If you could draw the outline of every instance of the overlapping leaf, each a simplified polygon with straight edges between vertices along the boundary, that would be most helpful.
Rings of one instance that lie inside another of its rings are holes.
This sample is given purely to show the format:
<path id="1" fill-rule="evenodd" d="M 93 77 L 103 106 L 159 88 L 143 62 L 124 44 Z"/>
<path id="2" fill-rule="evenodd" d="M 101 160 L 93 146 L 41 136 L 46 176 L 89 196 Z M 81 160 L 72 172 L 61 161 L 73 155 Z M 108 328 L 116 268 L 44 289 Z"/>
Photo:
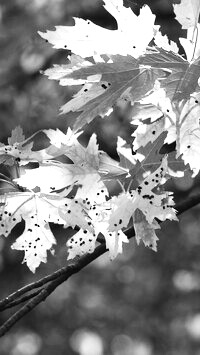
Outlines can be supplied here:
<path id="1" fill-rule="evenodd" d="M 183 29 L 188 29 L 188 28 L 196 25 L 198 21 L 200 10 L 200 4 L 199 0 L 181 0 L 181 3 L 172 5 L 174 6 L 174 11 L 176 15 L 176 19 L 181 23 Z"/>
<path id="2" fill-rule="evenodd" d="M 2 203 L 0 218 L 1 218 L 0 231 L 0 235 L 8 236 L 15 225 L 23 219 L 25 222 L 25 230 L 12 246 L 13 249 L 22 250 L 24 251 L 25 255 L 23 262 L 26 262 L 30 270 L 34 272 L 41 262 L 46 262 L 47 256 L 47 251 L 51 249 L 56 242 L 49 226 L 49 222 L 64 225 L 65 227 L 78 225 L 83 228 L 91 231 L 92 227 L 88 223 L 86 219 L 86 214 L 80 204 L 76 204 L 74 200 L 63 198 L 57 195 L 29 192 L 17 193 L 11 193 L 1 196 L 1 205 Z"/>
<path id="3" fill-rule="evenodd" d="M 140 122 L 133 135 L 135 138 L 133 145 L 134 149 L 144 146 L 145 147 L 149 142 L 154 143 L 156 139 L 162 135 L 164 131 L 167 133 L 163 142 L 170 144 L 176 140 L 176 159 L 172 152 L 174 162 L 171 168 L 176 171 L 178 166 L 182 172 L 184 167 L 181 168 L 181 162 L 178 158 L 181 156 L 186 166 L 188 164 L 193 172 L 193 176 L 197 175 L 200 169 L 199 157 L 200 155 L 200 132 L 199 117 L 200 113 L 199 94 L 194 94 L 189 100 L 180 102 L 177 106 L 170 104 L 168 114 L 166 111 L 166 107 L 162 108 L 162 103 L 158 95 L 158 99 L 157 106 L 163 114 L 161 118 L 153 123 L 149 122 L 148 124 Z M 149 102 L 153 101 L 156 103 L 151 96 Z M 145 151 L 149 152 L 149 147 L 147 147 Z"/>
<path id="4" fill-rule="evenodd" d="M 137 57 L 145 51 L 149 43 L 153 39 L 155 29 L 154 25 L 155 17 L 148 6 L 142 8 L 139 16 L 136 16 L 131 9 L 123 6 L 123 0 L 104 0 L 104 8 L 117 20 L 118 30 L 109 30 L 96 25 L 90 21 L 78 18 L 74 18 L 75 22 L 75 26 L 57 26 L 55 31 L 48 31 L 45 33 L 39 32 L 39 34 L 56 48 L 70 49 L 74 53 L 84 58 L 93 56 L 96 61 L 102 61 L 100 56 L 107 53 L 113 55 L 119 54 L 124 55 L 128 54 Z M 137 36 L 139 32 L 141 36 Z"/>
<path id="5" fill-rule="evenodd" d="M 161 81 L 161 85 L 166 91 L 167 95 L 170 99 L 177 100 L 188 99 L 191 94 L 196 91 L 199 91 L 199 87 L 198 80 L 200 76 L 200 58 L 197 58 L 194 62 L 189 62 L 182 57 L 173 52 L 169 52 L 160 48 L 157 53 L 146 54 L 141 60 L 142 64 L 151 66 L 152 70 L 157 68 L 162 68 L 170 71 L 170 75 Z"/>
<path id="6" fill-rule="evenodd" d="M 71 73 L 65 77 L 67 79 L 73 79 L 74 81 L 85 80 L 88 86 L 84 86 L 76 97 L 76 101 L 78 104 L 77 106 L 73 100 L 62 107 L 63 113 L 67 113 L 71 110 L 76 111 L 83 111 L 77 118 L 73 129 L 77 130 L 87 123 L 91 122 L 97 115 L 104 116 L 112 111 L 112 106 L 115 105 L 118 99 L 123 99 L 131 102 L 132 103 L 140 99 L 149 91 L 153 88 L 155 80 L 159 77 L 166 75 L 164 70 L 155 68 L 153 70 L 148 66 L 140 66 L 138 60 L 137 60 L 130 56 L 126 56 L 116 55 L 118 56 L 111 56 L 112 62 L 98 63 L 91 66 L 82 68 Z M 83 100 L 83 96 L 87 96 L 87 100 Z M 97 95 L 93 95 L 96 91 Z M 82 106 L 79 105 L 83 102 Z"/>

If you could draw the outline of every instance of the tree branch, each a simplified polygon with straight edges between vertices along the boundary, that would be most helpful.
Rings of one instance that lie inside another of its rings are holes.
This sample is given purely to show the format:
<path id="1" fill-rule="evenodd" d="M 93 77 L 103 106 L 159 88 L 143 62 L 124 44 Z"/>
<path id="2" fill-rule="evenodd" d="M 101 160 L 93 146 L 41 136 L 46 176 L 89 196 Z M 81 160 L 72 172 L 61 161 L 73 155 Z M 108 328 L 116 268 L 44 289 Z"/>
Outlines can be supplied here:
<path id="1" fill-rule="evenodd" d="M 100 240 L 102 244 L 98 246 L 92 254 L 88 254 L 83 256 L 79 258 L 74 259 L 72 263 L 43 278 L 24 287 L 13 293 L 1 301 L 0 302 L 0 311 L 10 308 L 28 300 L 30 300 L 23 306 L 6 321 L 0 328 L 0 337 L 7 333 L 9 329 L 25 315 L 28 313 L 44 300 L 61 284 L 74 274 L 78 272 L 82 269 L 107 251 L 104 243 Z M 175 206 L 178 215 L 179 215 L 200 203 L 200 194 L 196 194 L 183 201 Z M 124 231 L 129 239 L 135 236 L 135 234 L 133 226 Z M 39 288 L 41 289 L 35 291 L 30 294 L 23 296 L 24 294 L 33 290 Z"/>
<path id="2" fill-rule="evenodd" d="M 5 310 L 13 307 L 20 304 L 21 303 L 22 303 L 29 300 L 30 299 L 31 299 L 40 293 L 42 289 L 38 289 L 40 290 L 36 290 L 31 293 L 27 295 L 25 295 L 21 297 L 20 297 L 4 306 L 5 307 L 0 310 L 0 311 L 4 311 Z"/>
<path id="3" fill-rule="evenodd" d="M 52 281 L 41 290 L 38 295 L 37 295 L 25 305 L 22 307 L 5 322 L 0 328 L 0 337 L 4 335 L 14 324 L 26 314 L 30 312 L 33 309 L 40 303 L 46 299 L 57 287 L 65 281 L 72 275 L 78 272 L 93 261 L 106 252 L 106 246 L 102 244 L 102 245 L 98 246 L 92 254 L 88 254 L 83 256 L 84 257 L 79 258 L 77 262 L 71 265 L 68 265 L 65 269 L 65 273 L 63 273 L 54 280 Z"/>

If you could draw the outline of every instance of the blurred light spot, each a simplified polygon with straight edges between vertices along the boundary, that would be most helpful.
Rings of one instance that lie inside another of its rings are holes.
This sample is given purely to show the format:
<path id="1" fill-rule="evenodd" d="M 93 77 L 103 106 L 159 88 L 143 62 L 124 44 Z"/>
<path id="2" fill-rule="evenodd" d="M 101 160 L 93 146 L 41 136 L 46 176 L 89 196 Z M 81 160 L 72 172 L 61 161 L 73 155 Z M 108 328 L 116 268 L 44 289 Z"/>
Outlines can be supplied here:
<path id="1" fill-rule="evenodd" d="M 182 234 L 187 237 L 187 243 L 191 244 L 192 245 L 199 245 L 200 243 L 199 232 L 200 228 L 200 224 L 198 220 L 191 214 L 193 213 L 188 213 L 182 216 L 181 215 L 179 226 L 180 229 Z"/>
<path id="2" fill-rule="evenodd" d="M 103 355 L 103 342 L 101 337 L 96 333 L 83 329 L 76 331 L 72 336 L 70 340 L 70 344 L 72 349 L 77 352 L 78 352 L 79 355 Z"/>
<path id="3" fill-rule="evenodd" d="M 191 337 L 195 339 L 196 340 L 200 340 L 200 314 L 196 314 L 196 315 L 188 319 L 186 323 L 186 328 Z"/>
<path id="4" fill-rule="evenodd" d="M 87 285 L 83 287 L 82 286 L 81 294 L 80 292 L 79 302 L 81 306 L 86 308 L 89 309 L 94 309 L 97 311 L 98 307 L 102 312 L 102 305 L 104 305 L 106 303 L 103 295 L 101 289 L 93 285 Z"/>
<path id="5" fill-rule="evenodd" d="M 180 270 L 175 273 L 173 277 L 173 283 L 175 287 L 181 291 L 189 292 L 194 290 L 198 290 L 200 287 L 200 278 L 193 273 L 188 271 L 182 270 Z"/>
<path id="6" fill-rule="evenodd" d="M 121 334 L 113 338 L 113 340 L 111 346 L 112 354 L 115 355 L 153 355 L 151 345 L 144 341 L 136 340 L 131 339 L 128 335 Z"/>
<path id="7" fill-rule="evenodd" d="M 120 282 L 125 283 L 130 283 L 134 281 L 135 277 L 135 272 L 133 268 L 129 266 L 122 266 L 117 273 L 117 277 Z"/>
<path id="8" fill-rule="evenodd" d="M 19 94 L 14 97 L 15 109 L 15 110 L 19 112 L 23 112 L 24 110 L 26 113 L 30 104 L 28 97 L 25 93 L 21 93 Z"/>
<path id="9" fill-rule="evenodd" d="M 13 348 L 11 352 L 11 355 L 35 355 L 39 354 L 40 348 L 41 350 L 42 343 L 41 339 L 37 334 L 30 332 L 31 333 L 21 334 L 17 334 Z"/>
<path id="10" fill-rule="evenodd" d="M 31 74 L 37 72 L 43 65 L 45 61 L 45 57 L 41 54 L 27 51 L 23 53 L 20 59 L 20 64 L 25 73 Z"/>

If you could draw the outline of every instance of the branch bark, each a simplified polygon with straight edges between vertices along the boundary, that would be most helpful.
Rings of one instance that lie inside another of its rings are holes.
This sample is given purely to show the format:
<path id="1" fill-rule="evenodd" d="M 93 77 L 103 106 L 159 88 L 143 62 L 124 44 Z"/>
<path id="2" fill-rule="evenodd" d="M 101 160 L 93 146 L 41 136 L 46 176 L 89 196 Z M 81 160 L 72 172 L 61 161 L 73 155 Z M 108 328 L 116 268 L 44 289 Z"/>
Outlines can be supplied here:
<path id="1" fill-rule="evenodd" d="M 43 301 L 61 284 L 74 274 L 79 272 L 93 261 L 102 255 L 107 251 L 106 248 L 105 243 L 102 243 L 102 237 L 100 241 L 102 244 L 98 246 L 92 254 L 88 254 L 83 256 L 79 258 L 74 259 L 72 263 L 41 279 L 23 287 L 10 295 L 4 299 L 0 301 L 0 311 L 13 307 L 27 301 L 29 301 L 23 306 L 6 321 L 0 328 L 0 337 L 7 333 L 13 325 L 19 321 L 23 317 Z M 175 206 L 178 215 L 179 215 L 200 203 L 200 194 L 196 194 L 183 201 Z M 132 227 L 124 231 L 129 239 L 134 237 L 135 233 L 133 227 Z M 34 291 L 32 293 L 28 294 L 30 291 Z"/>

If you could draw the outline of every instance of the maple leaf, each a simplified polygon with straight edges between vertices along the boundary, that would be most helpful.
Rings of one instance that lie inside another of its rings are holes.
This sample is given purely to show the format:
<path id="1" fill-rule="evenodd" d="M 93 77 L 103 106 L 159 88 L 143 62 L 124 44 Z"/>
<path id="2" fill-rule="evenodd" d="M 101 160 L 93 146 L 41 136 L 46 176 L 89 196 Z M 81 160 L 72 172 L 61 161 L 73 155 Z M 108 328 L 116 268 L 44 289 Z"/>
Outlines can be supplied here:
<path id="1" fill-rule="evenodd" d="M 142 240 L 145 246 L 150 248 L 155 251 L 157 251 L 157 244 L 158 238 L 155 232 L 155 229 L 160 229 L 160 226 L 156 220 L 154 220 L 151 224 L 147 222 L 147 221 L 144 215 L 140 210 L 136 209 L 133 216 L 133 223 L 135 232 L 135 236 L 137 244 L 139 245 L 140 241 Z"/>
<path id="2" fill-rule="evenodd" d="M 123 250 L 123 243 L 129 243 L 129 241 L 126 235 L 122 230 L 118 230 L 117 232 L 113 232 L 107 231 L 107 233 L 104 232 L 104 235 L 106 243 L 106 247 L 109 251 L 109 255 L 111 260 L 115 259 L 118 254 L 122 254 Z"/>
<path id="3" fill-rule="evenodd" d="M 11 133 L 11 137 L 8 137 L 8 145 L 1 144 L 0 147 L 0 162 L 4 164 L 12 166 L 16 161 L 22 165 L 25 159 L 25 162 L 31 154 L 33 145 L 33 143 L 27 143 L 27 139 L 26 141 L 24 136 L 22 128 L 18 125 Z"/>
<path id="4" fill-rule="evenodd" d="M 8 236 L 15 225 L 19 223 L 23 219 L 25 222 L 25 228 L 22 234 L 12 246 L 13 249 L 22 250 L 26 253 L 23 262 L 26 262 L 31 271 L 34 272 L 41 262 L 46 262 L 47 256 L 47 251 L 51 249 L 56 242 L 49 226 L 49 222 L 63 225 L 66 228 L 70 226 L 74 228 L 77 225 L 92 232 L 93 228 L 90 222 L 88 225 L 87 212 L 83 209 L 83 205 L 76 201 L 67 198 L 63 198 L 56 194 L 51 194 L 35 193 L 31 191 L 20 193 L 18 192 L 6 194 L 1 197 L 1 205 L 2 203 L 0 218 L 1 218 L 0 231 L 0 235 Z"/>
<path id="5" fill-rule="evenodd" d="M 181 24 L 183 29 L 187 29 L 192 26 L 194 26 L 197 24 L 199 16 L 200 10 L 200 5 L 199 0 L 181 0 L 181 3 L 179 4 L 173 4 L 176 17 L 177 21 Z"/>
<path id="6" fill-rule="evenodd" d="M 164 131 L 167 132 L 164 141 L 164 143 L 170 144 L 176 140 L 176 160 L 173 153 L 169 154 L 172 169 L 170 173 L 173 176 L 181 176 L 181 174 L 174 174 L 172 170 L 183 172 L 185 170 L 184 166 L 181 166 L 181 162 L 178 158 L 181 156 L 186 166 L 188 164 L 193 172 L 193 176 L 196 176 L 200 169 L 199 157 L 200 151 L 200 132 L 199 117 L 200 113 L 199 94 L 193 94 L 189 100 L 181 101 L 178 105 L 171 105 L 171 103 L 167 102 L 168 98 L 167 97 L 163 108 L 162 104 L 163 96 L 160 101 L 160 96 L 157 97 L 157 107 L 162 111 L 163 115 L 160 119 L 152 123 L 151 122 L 147 124 L 140 122 L 139 123 L 138 127 L 133 134 L 135 138 L 132 148 L 137 149 L 155 141 L 159 138 Z M 156 104 L 156 100 L 154 101 L 153 97 L 149 97 L 149 102 L 153 102 Z M 148 147 L 144 150 L 148 152 L 150 148 Z M 167 113 L 166 107 L 169 108 Z M 142 114 L 142 107 L 141 109 L 141 116 Z M 140 149 L 140 151 L 146 156 Z M 153 159 L 153 160 L 155 164 L 155 159 Z"/>
<path id="7" fill-rule="evenodd" d="M 66 148 L 66 151 L 64 144 L 61 149 L 66 155 L 77 162 L 77 164 L 64 164 L 58 161 L 46 161 L 40 164 L 39 168 L 31 169 L 24 169 L 24 175 L 14 180 L 18 185 L 29 189 L 40 188 L 40 192 L 48 193 L 56 191 L 60 194 L 59 190 L 62 190 L 70 186 L 78 186 L 77 197 L 85 199 L 86 198 L 92 203 L 103 196 L 108 196 L 108 191 L 100 176 L 105 176 L 110 179 L 117 172 L 121 174 L 128 171 L 122 168 L 115 168 L 111 171 L 111 166 L 106 165 L 108 171 L 102 170 L 104 166 L 102 162 L 99 158 L 100 154 L 98 150 L 98 146 L 96 144 L 96 137 L 93 134 L 86 149 L 78 143 Z M 115 161 L 108 157 L 108 163 Z"/>
<path id="8" fill-rule="evenodd" d="M 84 80 L 90 85 L 86 87 L 84 86 L 76 97 L 77 106 L 73 102 L 73 106 L 70 102 L 63 106 L 62 113 L 66 113 L 71 110 L 76 111 L 83 111 L 76 119 L 74 126 L 74 131 L 78 130 L 87 123 L 91 122 L 97 115 L 104 116 L 110 114 L 113 105 L 120 99 L 126 100 L 132 103 L 140 99 L 153 88 L 155 80 L 159 77 L 167 75 L 166 74 L 163 69 L 161 70 L 155 68 L 152 70 L 149 66 L 139 65 L 139 61 L 129 55 L 127 56 L 115 55 L 117 56 L 111 56 L 111 62 L 98 63 L 88 67 L 84 67 L 65 76 L 66 79 L 80 80 Z M 87 95 L 87 101 L 83 100 L 83 95 Z M 93 95 L 96 91 L 97 95 Z M 92 94 L 90 97 L 90 90 Z"/>
<path id="9" fill-rule="evenodd" d="M 47 148 L 39 150 L 32 150 L 34 143 L 33 139 L 40 131 L 36 132 L 31 136 L 25 139 L 22 128 L 18 125 L 13 131 L 12 129 L 11 137 L 8 137 L 8 145 L 0 144 L 0 163 L 8 165 L 18 164 L 19 166 L 26 165 L 30 162 L 41 162 L 45 160 L 54 158 L 63 154 L 61 147 L 57 147 L 54 145 L 49 145 Z M 72 133 L 69 129 L 65 136 L 60 130 L 54 131 L 59 132 L 59 139 L 62 133 L 66 138 L 65 145 L 65 151 L 67 146 L 72 145 L 72 141 L 79 135 Z M 47 135 L 47 130 L 42 131 Z M 58 138 L 58 132 L 56 136 L 57 137 Z"/>
<path id="10" fill-rule="evenodd" d="M 165 35 L 163 36 L 160 30 L 158 31 L 157 31 L 154 37 L 154 42 L 156 46 L 163 49 L 167 51 L 171 51 L 177 54 L 179 50 L 179 49 L 177 45 L 174 41 L 169 40 L 167 36 Z"/>
<path id="11" fill-rule="evenodd" d="M 188 62 L 192 62 L 194 60 L 198 59 L 200 55 L 200 38 L 199 34 L 200 28 L 200 24 L 198 23 L 197 25 L 192 27 L 188 28 L 187 33 L 187 38 L 180 38 L 180 42 L 183 47 L 185 51 Z"/>
<path id="12" fill-rule="evenodd" d="M 120 164 L 123 166 L 127 169 L 132 169 L 135 164 L 136 166 L 137 161 L 141 161 L 145 158 L 143 154 L 137 153 L 133 154 L 133 152 L 131 149 L 130 145 L 126 144 L 128 143 L 120 137 L 118 135 L 117 146 L 117 152 L 120 158 Z"/>
<path id="13" fill-rule="evenodd" d="M 170 74 L 165 78 L 160 79 L 161 86 L 165 89 L 167 95 L 170 99 L 179 101 L 183 99 L 188 99 L 193 92 L 200 90 L 199 87 L 198 80 L 200 76 L 200 57 L 193 61 L 189 62 L 179 55 L 170 51 L 169 52 L 160 48 L 157 53 L 145 54 L 140 60 L 141 64 L 147 65 L 151 66 L 152 70 L 160 68 L 163 68 L 163 70 L 168 70 Z"/>
<path id="14" fill-rule="evenodd" d="M 189 164 L 190 167 L 193 172 L 193 177 L 199 173 L 200 169 L 200 158 L 199 160 L 200 152 L 200 126 L 199 122 L 200 112 L 200 105 L 199 103 L 200 95 L 190 98 L 184 105 L 180 114 L 177 126 L 177 157 L 181 155 L 182 159 L 184 160 L 185 164 Z"/>
<path id="15" fill-rule="evenodd" d="M 109 252 L 109 256 L 111 260 L 115 258 L 119 253 L 122 253 L 122 247 L 123 243 L 128 243 L 129 241 L 127 237 L 122 230 L 114 231 L 109 231 L 109 218 L 111 211 L 109 200 L 107 201 L 101 199 L 99 202 L 98 200 L 92 205 L 88 206 L 87 214 L 90 220 L 89 220 L 92 225 L 94 229 L 93 233 L 90 231 L 81 229 L 68 240 L 67 245 L 69 253 L 68 255 L 68 259 L 71 259 L 77 256 L 80 256 L 86 253 L 92 253 L 95 248 L 97 238 L 100 232 L 105 238 L 106 246 Z"/>
<path id="16" fill-rule="evenodd" d="M 109 231 L 116 231 L 127 226 L 131 217 L 133 216 L 134 212 L 138 209 L 143 213 L 145 217 L 147 222 L 151 225 L 156 217 L 157 218 L 162 221 L 166 219 L 173 219 L 177 220 L 176 216 L 175 211 L 172 206 L 174 205 L 171 194 L 169 192 L 157 193 L 154 192 L 155 187 L 162 184 L 166 181 L 165 174 L 166 176 L 168 168 L 167 165 L 167 157 L 165 157 L 162 162 L 159 168 L 154 171 L 155 172 L 149 174 L 137 188 L 136 190 L 132 190 L 129 192 L 122 192 L 119 196 L 112 198 L 111 204 L 112 208 L 112 213 L 109 219 Z"/>
<path id="17" fill-rule="evenodd" d="M 117 20 L 118 30 L 108 30 L 97 25 L 88 20 L 84 20 L 79 18 L 74 18 L 75 22 L 75 26 L 57 26 L 55 31 L 48 31 L 45 33 L 39 32 L 40 36 L 52 44 L 56 48 L 70 49 L 74 53 L 84 58 L 93 56 L 96 61 L 102 61 L 101 54 L 118 54 L 125 55 L 129 54 L 135 57 L 137 57 L 143 53 L 154 35 L 154 30 L 157 28 L 154 25 L 155 17 L 148 6 L 144 6 L 141 10 L 139 16 L 136 16 L 131 9 L 123 6 L 123 0 L 104 0 L 104 8 Z M 139 32 L 141 36 L 137 36 Z"/>
<path id="18" fill-rule="evenodd" d="M 68 260 L 75 258 L 77 256 L 81 256 L 87 253 L 91 253 L 95 250 L 97 235 L 93 234 L 86 230 L 81 229 L 69 239 L 66 244 L 68 248 Z"/>
<path id="19" fill-rule="evenodd" d="M 98 147 L 96 134 L 93 134 L 90 139 L 86 148 L 80 144 L 77 138 L 82 132 L 74 134 L 69 127 L 66 135 L 57 129 L 58 130 L 46 130 L 44 131 L 50 140 L 51 144 L 56 146 L 62 153 L 72 160 L 75 164 L 83 166 L 87 166 L 89 168 L 96 169 L 103 179 L 111 179 L 117 176 L 126 174 L 128 171 L 119 165 L 119 163 L 110 157 L 107 153 L 103 151 L 99 151 Z"/>
<path id="20" fill-rule="evenodd" d="M 96 170 L 90 167 L 72 164 L 65 164 L 58 161 L 47 161 L 41 164 L 39 168 L 31 169 L 25 169 L 25 174 L 19 178 L 14 180 L 21 186 L 25 187 L 29 189 L 33 189 L 38 186 L 42 192 L 50 193 L 49 192 L 62 189 L 70 185 L 77 184 L 87 187 L 87 185 L 91 186 L 100 179 L 100 176 Z"/>

